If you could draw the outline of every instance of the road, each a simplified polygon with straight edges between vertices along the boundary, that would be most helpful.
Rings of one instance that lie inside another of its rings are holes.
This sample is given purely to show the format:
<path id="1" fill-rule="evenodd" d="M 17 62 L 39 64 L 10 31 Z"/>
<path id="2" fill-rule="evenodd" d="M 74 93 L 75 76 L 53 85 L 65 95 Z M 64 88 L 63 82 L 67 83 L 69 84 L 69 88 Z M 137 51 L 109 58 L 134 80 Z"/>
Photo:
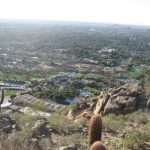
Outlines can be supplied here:
<path id="1" fill-rule="evenodd" d="M 1 108 L 5 108 L 11 105 L 11 104 L 12 103 L 8 102 L 9 98 L 9 96 L 6 96 L 4 99 L 4 101 L 2 105 L 1 104 Z"/>

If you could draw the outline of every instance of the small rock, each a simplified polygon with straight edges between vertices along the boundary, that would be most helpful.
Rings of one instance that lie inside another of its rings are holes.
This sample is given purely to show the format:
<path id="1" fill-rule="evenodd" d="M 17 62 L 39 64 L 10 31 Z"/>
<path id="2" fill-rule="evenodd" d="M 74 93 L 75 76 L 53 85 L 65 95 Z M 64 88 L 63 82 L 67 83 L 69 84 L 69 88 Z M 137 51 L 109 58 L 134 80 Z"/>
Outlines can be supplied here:
<path id="1" fill-rule="evenodd" d="M 126 135 L 126 131 L 125 131 L 119 136 L 124 139 Z"/>
<path id="2" fill-rule="evenodd" d="M 12 129 L 16 129 L 17 127 L 17 125 L 12 125 Z"/>
<path id="3" fill-rule="evenodd" d="M 70 120 L 72 120 L 74 117 L 74 113 L 72 109 L 68 112 L 67 118 Z"/>
<path id="4" fill-rule="evenodd" d="M 89 128 L 85 127 L 82 129 L 83 133 L 87 133 L 88 129 Z"/>

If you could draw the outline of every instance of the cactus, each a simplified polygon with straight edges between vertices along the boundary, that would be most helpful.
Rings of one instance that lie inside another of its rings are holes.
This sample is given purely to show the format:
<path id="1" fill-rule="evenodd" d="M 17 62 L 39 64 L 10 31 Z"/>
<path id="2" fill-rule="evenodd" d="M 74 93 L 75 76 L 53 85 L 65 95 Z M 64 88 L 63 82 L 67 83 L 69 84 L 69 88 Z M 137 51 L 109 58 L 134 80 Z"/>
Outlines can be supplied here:
<path id="1" fill-rule="evenodd" d="M 98 141 L 94 142 L 90 148 L 90 150 L 106 150 L 106 147 L 100 142 L 102 141 Z"/>
<path id="2" fill-rule="evenodd" d="M 1 96 L 0 107 L 0 113 L 1 111 L 1 105 L 4 101 L 4 90 L 3 88 L 1 92 Z"/>
<path id="3" fill-rule="evenodd" d="M 102 127 L 102 120 L 100 115 L 98 114 L 94 114 L 96 115 L 93 115 L 90 121 L 89 128 L 89 146 L 90 146 L 96 141 L 101 141 Z"/>
<path id="4" fill-rule="evenodd" d="M 94 114 L 96 115 L 93 115 L 90 121 L 89 128 L 89 146 L 90 150 L 106 150 L 105 146 L 101 143 L 102 131 L 102 119 L 100 115 L 98 114 Z"/>

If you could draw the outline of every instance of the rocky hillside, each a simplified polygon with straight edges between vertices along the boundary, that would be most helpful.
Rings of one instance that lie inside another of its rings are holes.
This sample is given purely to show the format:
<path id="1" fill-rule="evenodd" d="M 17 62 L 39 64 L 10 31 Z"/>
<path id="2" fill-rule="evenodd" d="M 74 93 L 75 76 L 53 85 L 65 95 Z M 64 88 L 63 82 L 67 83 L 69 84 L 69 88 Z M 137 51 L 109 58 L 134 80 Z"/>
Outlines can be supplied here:
<path id="1" fill-rule="evenodd" d="M 88 129 L 89 121 L 91 117 L 94 113 L 98 113 L 102 115 L 103 128 L 102 135 L 102 141 L 106 146 L 108 150 L 150 150 L 150 123 L 149 102 L 146 97 L 143 89 L 136 84 L 127 84 L 129 85 L 122 86 L 118 88 L 113 88 L 102 91 L 99 96 L 88 96 L 83 98 L 78 102 L 67 106 L 49 103 L 44 101 L 40 99 L 35 98 L 28 94 L 19 95 L 12 98 L 13 105 L 9 106 L 8 108 L 2 109 L 0 116 L 0 150 L 8 150 L 10 149 L 15 150 L 19 149 L 26 150 L 72 150 L 86 150 L 88 146 Z"/>

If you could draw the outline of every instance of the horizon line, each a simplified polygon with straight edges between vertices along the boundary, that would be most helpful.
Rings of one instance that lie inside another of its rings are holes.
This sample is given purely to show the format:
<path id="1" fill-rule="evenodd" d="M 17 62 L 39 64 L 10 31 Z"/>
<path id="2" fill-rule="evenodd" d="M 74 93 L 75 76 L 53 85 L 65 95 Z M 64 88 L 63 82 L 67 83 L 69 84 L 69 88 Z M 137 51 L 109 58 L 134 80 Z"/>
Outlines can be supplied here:
<path id="1" fill-rule="evenodd" d="M 150 24 L 140 24 L 128 23 L 112 22 L 104 22 L 94 21 L 90 21 L 74 20 L 59 20 L 43 19 L 25 19 L 15 18 L 17 19 L 13 18 L 0 18 L 0 24 L 2 20 L 4 23 L 5 21 L 8 22 L 8 21 L 15 22 L 30 22 L 28 21 L 33 22 L 42 22 L 40 23 L 45 22 L 56 22 L 71 23 L 81 23 L 85 24 L 83 23 L 88 24 L 88 23 L 91 24 L 109 24 L 116 25 L 114 24 L 118 25 L 122 25 L 133 26 L 143 26 L 150 27 Z"/>

